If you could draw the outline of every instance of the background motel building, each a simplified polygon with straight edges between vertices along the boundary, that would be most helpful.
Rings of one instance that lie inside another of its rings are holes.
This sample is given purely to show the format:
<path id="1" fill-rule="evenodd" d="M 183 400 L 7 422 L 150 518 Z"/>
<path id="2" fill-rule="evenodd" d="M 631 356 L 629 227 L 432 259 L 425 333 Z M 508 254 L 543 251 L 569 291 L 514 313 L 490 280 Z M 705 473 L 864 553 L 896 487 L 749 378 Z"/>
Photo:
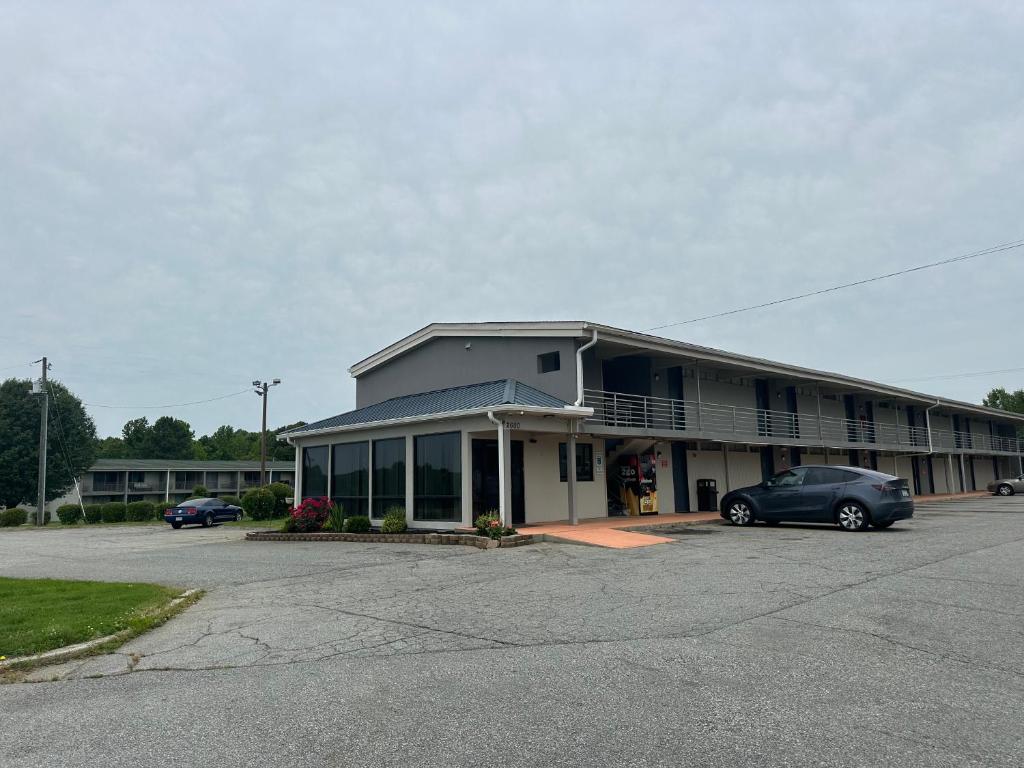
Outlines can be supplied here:
<path id="1" fill-rule="evenodd" d="M 512 524 L 631 514 L 693 511 L 710 505 L 698 488 L 714 480 L 719 496 L 730 489 L 756 483 L 781 469 L 807 462 L 862 466 L 906 477 L 916 495 L 981 490 L 995 477 L 1021 473 L 1024 442 L 1016 436 L 1024 416 L 836 374 L 802 368 L 591 323 L 567 322 L 432 324 L 355 364 L 349 371 L 356 379 L 356 409 L 282 434 L 295 446 L 298 497 L 331 496 L 349 512 L 380 518 L 389 507 L 404 507 L 410 526 L 441 529 L 470 525 L 474 517 L 493 508 Z"/>

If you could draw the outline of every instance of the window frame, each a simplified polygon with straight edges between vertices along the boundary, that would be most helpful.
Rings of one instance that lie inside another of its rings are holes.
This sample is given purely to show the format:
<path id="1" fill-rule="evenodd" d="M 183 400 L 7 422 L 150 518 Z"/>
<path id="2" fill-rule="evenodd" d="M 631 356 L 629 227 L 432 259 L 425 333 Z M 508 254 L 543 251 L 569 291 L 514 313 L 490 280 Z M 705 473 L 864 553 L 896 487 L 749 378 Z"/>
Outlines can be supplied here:
<path id="1" fill-rule="evenodd" d="M 543 374 L 561 371 L 560 362 L 560 350 L 555 350 L 537 354 L 537 374 Z M 549 366 L 553 360 L 553 367 Z"/>
<path id="2" fill-rule="evenodd" d="M 461 431 L 448 431 L 413 435 L 413 520 L 417 522 L 432 523 L 457 523 L 462 521 L 462 500 L 463 451 Z M 421 473 L 420 458 L 420 442 L 433 438 L 443 438 L 454 438 L 456 472 L 452 472 L 451 468 L 441 468 L 454 476 L 451 484 L 455 494 L 428 494 L 423 492 L 421 485 L 427 485 Z M 451 512 L 448 517 L 427 516 L 423 510 L 423 502 L 440 502 L 452 503 Z"/>
<path id="3" fill-rule="evenodd" d="M 369 440 L 359 440 L 346 442 L 330 444 L 329 499 L 343 508 L 345 517 L 358 516 L 369 516 L 370 487 Z M 362 447 L 362 454 L 363 466 L 350 469 L 345 474 L 362 474 L 361 482 L 356 479 L 356 490 L 362 493 L 340 495 L 336 486 L 339 471 L 338 453 L 344 451 L 353 450 L 357 454 Z"/>
<path id="4" fill-rule="evenodd" d="M 312 446 L 303 446 L 301 458 L 302 462 L 302 480 L 301 495 L 302 499 L 327 497 L 330 491 L 330 481 L 331 477 L 330 468 L 330 444 L 321 444 Z M 310 470 L 311 466 L 307 462 L 307 458 L 311 451 L 318 451 L 322 449 L 325 453 L 325 458 L 323 466 L 323 479 L 324 487 L 322 493 L 311 492 L 309 485 L 310 477 Z"/>
<path id="5" fill-rule="evenodd" d="M 576 482 L 593 482 L 594 478 L 593 444 L 576 442 Z M 568 442 L 561 442 L 558 444 L 559 474 L 560 482 L 568 482 Z M 588 449 L 583 452 L 589 452 L 589 458 L 584 457 L 581 462 L 581 449 Z"/>
<path id="6" fill-rule="evenodd" d="M 392 507 L 399 507 L 406 512 L 407 471 L 406 436 L 402 435 L 395 437 L 372 440 L 370 462 L 371 490 L 370 510 L 372 519 L 383 519 L 387 510 Z M 378 467 L 377 462 L 379 444 L 400 444 L 400 461 L 393 461 L 390 467 Z M 401 493 L 382 494 L 378 491 L 385 485 L 383 473 L 392 471 L 397 472 L 396 477 L 401 488 Z M 402 465 L 400 471 L 395 468 L 398 464 Z"/>

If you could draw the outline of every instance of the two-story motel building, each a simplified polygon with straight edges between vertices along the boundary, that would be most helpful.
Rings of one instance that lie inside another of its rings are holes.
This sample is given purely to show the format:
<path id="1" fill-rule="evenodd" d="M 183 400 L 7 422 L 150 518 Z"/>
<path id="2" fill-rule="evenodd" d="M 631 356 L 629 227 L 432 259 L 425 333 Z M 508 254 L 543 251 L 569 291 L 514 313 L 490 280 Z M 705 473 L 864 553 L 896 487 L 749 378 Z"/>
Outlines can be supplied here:
<path id="1" fill-rule="evenodd" d="M 699 481 L 714 480 L 719 493 L 756 482 L 786 467 L 807 463 L 865 466 L 908 478 L 916 495 L 980 491 L 995 477 L 1022 472 L 1022 439 L 1017 436 L 1024 416 L 837 374 L 808 369 L 587 322 L 432 323 L 350 367 L 356 382 L 356 409 L 288 432 L 283 438 L 296 445 L 296 488 L 300 497 L 331 496 L 351 513 L 381 517 L 388 508 L 403 507 L 411 527 L 442 529 L 464 526 L 483 511 L 498 510 L 512 524 L 630 514 L 696 511 Z"/>

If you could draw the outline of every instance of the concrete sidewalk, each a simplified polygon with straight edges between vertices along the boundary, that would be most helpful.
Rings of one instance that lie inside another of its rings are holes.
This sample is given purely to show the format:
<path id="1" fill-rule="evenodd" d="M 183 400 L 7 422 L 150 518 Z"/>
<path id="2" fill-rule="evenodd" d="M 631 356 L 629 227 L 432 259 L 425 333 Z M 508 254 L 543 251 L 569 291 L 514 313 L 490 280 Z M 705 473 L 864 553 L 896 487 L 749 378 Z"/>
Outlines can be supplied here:
<path id="1" fill-rule="evenodd" d="M 565 521 L 559 521 L 521 526 L 517 529 L 520 533 L 543 537 L 548 540 L 620 549 L 650 546 L 675 541 L 671 538 L 657 535 L 656 528 L 662 525 L 677 525 L 681 523 L 697 523 L 721 520 L 718 512 L 695 512 L 691 513 L 671 513 L 652 515 L 597 518 L 583 520 L 574 526 Z M 631 530 L 636 528 L 652 529 L 650 533 Z"/>

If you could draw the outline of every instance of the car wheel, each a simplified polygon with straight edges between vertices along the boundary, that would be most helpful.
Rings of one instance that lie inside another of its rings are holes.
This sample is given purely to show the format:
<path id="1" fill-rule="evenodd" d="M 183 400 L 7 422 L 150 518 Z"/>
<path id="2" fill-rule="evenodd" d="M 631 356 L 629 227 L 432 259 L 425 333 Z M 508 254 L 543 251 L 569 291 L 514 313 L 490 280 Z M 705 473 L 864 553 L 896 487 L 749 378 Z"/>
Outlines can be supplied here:
<path id="1" fill-rule="evenodd" d="M 207 513 L 202 523 L 203 527 L 212 527 L 214 523 L 214 518 L 212 513 Z"/>
<path id="2" fill-rule="evenodd" d="M 894 521 L 887 521 L 885 522 L 873 522 L 872 526 L 879 529 L 886 529 L 893 525 Z"/>
<path id="3" fill-rule="evenodd" d="M 841 529 L 848 531 L 852 531 L 857 532 L 866 530 L 869 524 L 869 519 L 866 510 L 858 504 L 853 502 L 845 502 L 840 506 L 838 516 L 838 523 Z"/>
<path id="4" fill-rule="evenodd" d="M 172 528 L 176 530 L 180 529 L 182 527 L 182 523 L 178 522 L 173 522 L 175 523 L 171 523 Z"/>
<path id="5" fill-rule="evenodd" d="M 241 522 L 243 518 L 243 514 L 242 512 L 238 512 L 235 514 L 235 518 L 234 518 L 236 522 Z"/>
<path id="6" fill-rule="evenodd" d="M 997 489 L 997 494 L 1001 496 L 1010 496 L 1014 494 L 1014 490 L 1010 485 L 1006 484 L 1000 484 Z"/>
<path id="7" fill-rule="evenodd" d="M 754 521 L 754 516 L 748 503 L 741 500 L 737 500 L 730 505 L 728 511 L 729 520 L 735 525 L 742 526 L 750 526 Z"/>

